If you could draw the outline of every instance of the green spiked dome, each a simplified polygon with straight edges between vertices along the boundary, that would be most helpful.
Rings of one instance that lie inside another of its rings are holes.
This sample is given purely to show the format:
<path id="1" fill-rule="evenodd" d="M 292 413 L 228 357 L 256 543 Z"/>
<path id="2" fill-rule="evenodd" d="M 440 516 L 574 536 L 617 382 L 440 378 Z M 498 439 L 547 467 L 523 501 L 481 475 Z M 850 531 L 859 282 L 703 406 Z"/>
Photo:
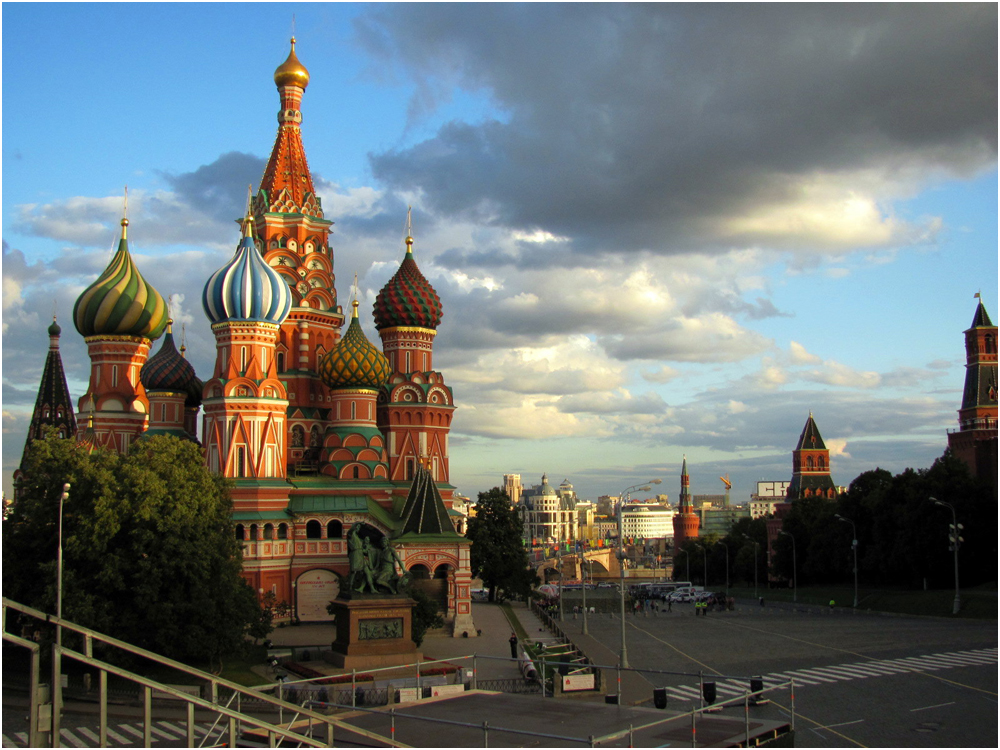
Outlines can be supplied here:
<path id="1" fill-rule="evenodd" d="M 377 390 L 388 381 L 391 371 L 388 360 L 383 353 L 370 343 L 361 328 L 358 316 L 358 301 L 352 302 L 353 308 L 352 320 L 346 333 L 322 360 L 319 366 L 319 374 L 326 385 L 332 389 L 343 389 L 354 388 Z"/>
<path id="2" fill-rule="evenodd" d="M 140 274 L 129 253 L 126 232 L 128 219 L 121 219 L 122 234 L 117 251 L 103 274 L 83 292 L 76 302 L 73 315 L 76 328 L 83 337 L 98 336 L 135 336 L 153 340 L 159 337 L 167 324 L 168 312 L 165 300 Z"/>

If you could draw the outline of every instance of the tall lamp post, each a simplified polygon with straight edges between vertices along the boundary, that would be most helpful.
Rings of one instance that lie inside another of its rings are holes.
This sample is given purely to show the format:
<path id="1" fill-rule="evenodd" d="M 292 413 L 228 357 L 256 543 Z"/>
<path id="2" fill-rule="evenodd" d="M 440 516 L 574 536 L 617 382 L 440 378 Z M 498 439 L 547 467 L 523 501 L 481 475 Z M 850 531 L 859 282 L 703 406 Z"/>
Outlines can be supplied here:
<path id="1" fill-rule="evenodd" d="M 780 530 L 778 535 L 784 535 L 789 537 L 792 541 L 793 553 L 793 602 L 797 603 L 797 572 L 796 549 L 796 545 L 794 536 L 784 530 Z"/>
<path id="2" fill-rule="evenodd" d="M 583 590 L 583 619 L 582 632 L 585 636 L 589 634 L 588 625 L 587 590 L 587 577 L 585 565 L 589 562 L 586 556 L 586 550 L 578 543 L 578 557 L 581 574 Z"/>
<path id="3" fill-rule="evenodd" d="M 707 555 L 707 549 L 704 545 L 700 545 L 703 553 L 703 585 L 706 590 L 708 589 L 707 572 L 708 574 Z"/>
<path id="4" fill-rule="evenodd" d="M 728 546 L 721 541 L 715 543 L 718 547 L 720 545 L 724 547 L 726 558 L 726 575 L 725 579 L 726 583 L 726 596 L 728 600 L 729 594 L 729 555 Z"/>
<path id="5" fill-rule="evenodd" d="M 683 553 L 685 554 L 686 568 L 686 582 L 691 583 L 690 572 L 690 559 L 689 554 L 687 549 L 682 548 L 678 552 L 678 554 Z"/>
<path id="6" fill-rule="evenodd" d="M 759 598 L 758 587 L 758 567 L 759 547 L 759 543 L 748 535 L 744 534 L 743 536 L 754 544 L 754 572 L 755 598 Z"/>
<path id="7" fill-rule="evenodd" d="M 953 504 L 930 497 L 929 499 L 939 506 L 949 508 L 952 514 L 953 520 L 949 528 L 949 534 L 950 550 L 953 551 L 954 558 L 955 595 L 953 603 L 953 614 L 959 614 L 961 604 L 959 582 L 959 560 L 958 562 L 960 544 L 964 541 L 961 536 L 961 532 L 964 527 L 957 522 L 957 515 Z"/>
<path id="8" fill-rule="evenodd" d="M 560 622 L 564 621 L 563 594 L 563 579 L 562 556 L 562 542 L 557 540 L 557 561 L 559 576 L 558 586 L 559 596 L 559 618 Z"/>
<path id="9" fill-rule="evenodd" d="M 62 628 L 61 622 L 62 618 L 63 561 L 63 517 L 64 503 L 69 497 L 70 483 L 64 483 L 63 488 L 59 501 L 58 536 L 57 565 L 57 613 L 56 641 L 60 647 L 62 644 L 61 638 Z"/>
<path id="10" fill-rule="evenodd" d="M 624 564 L 625 558 L 623 528 L 623 507 L 633 489 L 644 492 L 650 491 L 652 484 L 660 484 L 662 480 L 657 478 L 649 481 L 646 485 L 634 485 L 625 489 L 620 495 L 618 509 L 618 525 L 619 547 L 618 553 L 620 578 L 620 604 L 621 626 L 620 661 L 621 668 L 628 668 L 627 649 L 625 631 L 626 627 L 625 614 L 625 593 Z"/>
<path id="11" fill-rule="evenodd" d="M 854 568 L 853 567 L 854 577 L 854 598 L 853 607 L 858 608 L 858 575 L 857 554 L 858 542 L 855 522 L 838 514 L 834 514 L 836 518 L 843 522 L 849 523 L 852 527 L 852 536 L 853 534 L 852 544 Z"/>

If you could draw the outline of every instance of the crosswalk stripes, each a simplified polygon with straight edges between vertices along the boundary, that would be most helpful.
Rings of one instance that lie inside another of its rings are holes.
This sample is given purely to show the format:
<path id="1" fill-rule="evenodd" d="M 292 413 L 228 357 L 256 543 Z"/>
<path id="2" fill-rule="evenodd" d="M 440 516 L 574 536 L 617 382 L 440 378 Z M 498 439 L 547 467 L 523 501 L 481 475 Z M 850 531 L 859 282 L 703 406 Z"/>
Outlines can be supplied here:
<path id="1" fill-rule="evenodd" d="M 100 745 L 99 727 L 81 727 L 60 727 L 63 747 L 92 748 Z M 119 724 L 107 728 L 108 745 L 113 746 L 130 746 L 142 745 L 143 735 L 142 724 Z M 181 722 L 164 721 L 152 723 L 150 729 L 153 745 L 183 741 L 187 738 L 186 725 Z M 24 747 L 28 745 L 29 737 L 26 732 L 13 732 L 0 735 L 3 747 Z M 212 731 L 212 723 L 195 723 L 194 728 L 195 736 L 202 737 Z"/>
<path id="2" fill-rule="evenodd" d="M 770 673 L 761 678 L 765 687 L 771 688 L 794 679 L 796 686 L 826 684 L 843 681 L 895 675 L 897 674 L 997 664 L 998 658 L 998 648 L 991 648 L 960 652 L 951 652 L 893 659 L 861 662 L 840 665 Z M 749 686 L 744 681 L 734 680 L 716 681 L 716 692 L 724 697 L 744 695 Z M 700 686 L 667 686 L 667 692 L 675 701 L 701 700 Z"/>

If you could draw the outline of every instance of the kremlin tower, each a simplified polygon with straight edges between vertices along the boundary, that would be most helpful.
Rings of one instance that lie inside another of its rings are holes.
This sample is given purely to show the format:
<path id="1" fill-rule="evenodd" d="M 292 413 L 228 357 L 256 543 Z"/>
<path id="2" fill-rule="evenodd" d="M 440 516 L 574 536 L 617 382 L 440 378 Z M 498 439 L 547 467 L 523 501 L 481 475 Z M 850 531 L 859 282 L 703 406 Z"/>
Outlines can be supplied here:
<path id="1" fill-rule="evenodd" d="M 820 434 L 811 411 L 793 453 L 793 474 L 786 494 L 790 501 L 800 498 L 816 496 L 833 499 L 837 496 L 837 489 L 831 477 L 829 452 Z"/>
<path id="2" fill-rule="evenodd" d="M 700 524 L 700 520 L 693 507 L 690 492 L 690 484 L 685 455 L 683 459 L 681 477 L 681 487 L 678 502 L 678 510 L 673 519 L 674 537 L 674 558 L 675 562 L 685 542 L 698 538 L 698 532 Z"/>
<path id="3" fill-rule="evenodd" d="M 959 413 L 959 431 L 948 433 L 948 444 L 953 453 L 968 466 L 971 474 L 997 484 L 998 392 L 997 327 L 992 322 L 980 298 L 970 328 L 965 331 L 966 373 L 962 404 Z"/>

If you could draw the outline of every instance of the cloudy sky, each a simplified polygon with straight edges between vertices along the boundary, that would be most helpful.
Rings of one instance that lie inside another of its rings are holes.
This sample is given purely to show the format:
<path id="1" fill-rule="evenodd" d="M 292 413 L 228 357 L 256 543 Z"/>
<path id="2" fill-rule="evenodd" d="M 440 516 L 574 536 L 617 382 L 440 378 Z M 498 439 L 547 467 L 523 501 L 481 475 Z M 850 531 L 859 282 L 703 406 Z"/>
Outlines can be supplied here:
<path id="1" fill-rule="evenodd" d="M 416 258 L 445 303 L 434 359 L 460 404 L 451 430 L 452 482 L 472 497 L 518 471 L 527 484 L 567 478 L 590 499 L 657 476 L 675 499 L 681 456 L 687 454 L 694 493 L 719 493 L 721 473 L 731 475 L 734 502 L 746 498 L 759 480 L 789 479 L 794 445 L 810 410 L 832 451 L 834 480 L 843 485 L 868 468 L 926 467 L 940 454 L 956 421 L 964 374 L 963 331 L 972 320 L 977 290 L 997 320 L 997 5 L 991 4 L 843 5 L 411 4 L 3 4 L 3 488 L 9 492 L 47 349 L 46 328 L 55 309 L 63 326 L 62 354 L 74 400 L 85 391 L 90 364 L 69 316 L 76 297 L 105 267 L 116 242 L 124 187 L 129 187 L 130 245 L 142 273 L 171 303 L 198 373 L 210 373 L 215 345 L 199 301 L 204 282 L 234 251 L 248 183 L 257 188 L 274 136 L 279 103 L 271 75 L 287 54 L 293 12 L 298 55 L 312 75 L 303 103 L 303 138 L 327 217 L 336 222 L 332 242 L 342 303 L 357 272 L 371 338 L 370 303 L 402 259 L 406 205 L 413 205 Z"/>

